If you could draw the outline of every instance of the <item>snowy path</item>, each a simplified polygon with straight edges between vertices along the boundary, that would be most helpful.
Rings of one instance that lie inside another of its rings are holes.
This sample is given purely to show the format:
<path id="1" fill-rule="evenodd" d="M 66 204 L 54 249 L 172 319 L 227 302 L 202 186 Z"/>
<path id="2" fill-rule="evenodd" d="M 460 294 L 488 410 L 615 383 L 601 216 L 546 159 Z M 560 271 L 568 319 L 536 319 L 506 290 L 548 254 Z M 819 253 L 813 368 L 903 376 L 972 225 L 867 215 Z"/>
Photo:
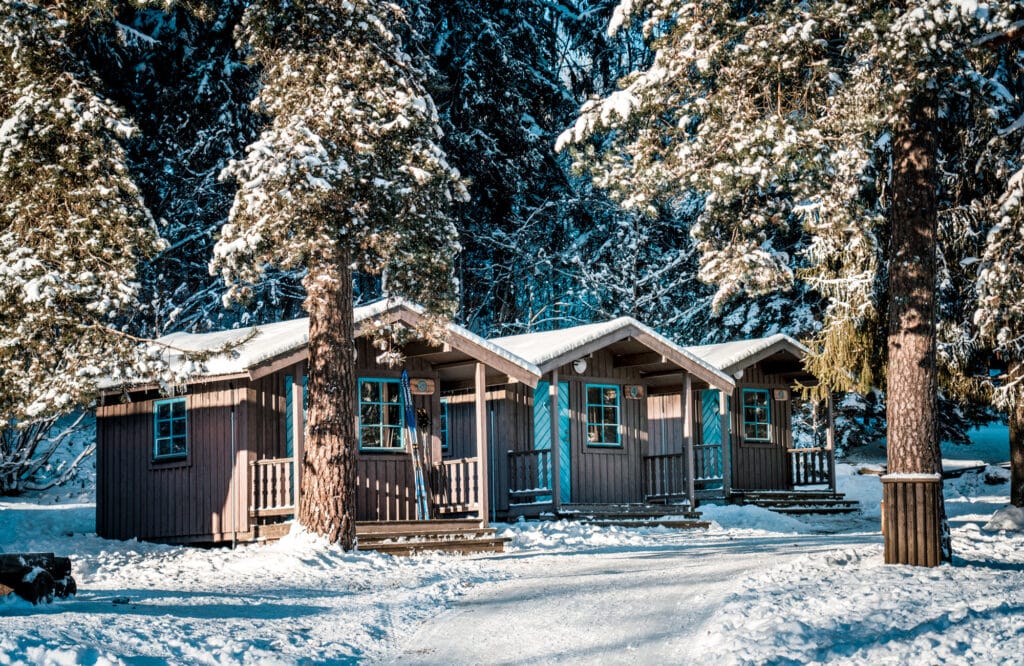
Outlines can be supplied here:
<path id="1" fill-rule="evenodd" d="M 700 646 L 714 615 L 747 576 L 757 571 L 772 569 L 813 554 L 879 543 L 878 534 L 830 535 L 764 535 L 706 534 L 693 533 L 665 534 L 658 544 L 599 552 L 579 551 L 561 554 L 523 554 L 504 563 L 515 579 L 479 586 L 453 603 L 450 609 L 432 618 L 401 643 L 382 663 L 425 664 L 458 663 L 550 663 L 700 663 Z"/>

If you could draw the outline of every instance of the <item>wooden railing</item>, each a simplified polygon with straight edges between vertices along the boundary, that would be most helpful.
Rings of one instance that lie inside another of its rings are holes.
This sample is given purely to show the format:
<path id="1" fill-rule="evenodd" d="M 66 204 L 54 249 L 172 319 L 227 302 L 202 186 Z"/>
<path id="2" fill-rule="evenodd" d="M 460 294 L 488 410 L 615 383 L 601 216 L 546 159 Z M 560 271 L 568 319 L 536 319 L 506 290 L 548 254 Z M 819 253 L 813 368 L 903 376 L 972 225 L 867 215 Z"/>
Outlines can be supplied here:
<path id="1" fill-rule="evenodd" d="M 685 497 L 688 493 L 686 453 L 672 453 L 644 456 L 644 491 L 646 499 L 663 499 Z"/>
<path id="2" fill-rule="evenodd" d="M 822 447 L 814 447 L 812 448 L 802 448 L 788 449 L 790 473 L 793 486 L 831 484 L 830 464 L 831 458 L 829 449 Z"/>
<path id="3" fill-rule="evenodd" d="M 523 499 L 535 499 L 539 496 L 550 495 L 553 487 L 551 475 L 551 451 L 547 449 L 526 451 L 509 451 L 509 496 L 512 500 Z"/>
<path id="4" fill-rule="evenodd" d="M 478 458 L 463 458 L 443 461 L 433 466 L 433 504 L 438 513 L 459 513 L 476 511 L 480 508 L 479 485 L 478 481 L 479 463 Z"/>
<path id="5" fill-rule="evenodd" d="M 721 443 L 711 445 L 694 445 L 694 452 L 695 482 L 723 482 L 724 474 Z"/>
<path id="6" fill-rule="evenodd" d="M 293 478 L 293 458 L 267 459 L 250 463 L 250 487 L 252 491 L 250 506 L 250 514 L 256 516 L 288 515 L 295 512 L 295 500 Z"/>

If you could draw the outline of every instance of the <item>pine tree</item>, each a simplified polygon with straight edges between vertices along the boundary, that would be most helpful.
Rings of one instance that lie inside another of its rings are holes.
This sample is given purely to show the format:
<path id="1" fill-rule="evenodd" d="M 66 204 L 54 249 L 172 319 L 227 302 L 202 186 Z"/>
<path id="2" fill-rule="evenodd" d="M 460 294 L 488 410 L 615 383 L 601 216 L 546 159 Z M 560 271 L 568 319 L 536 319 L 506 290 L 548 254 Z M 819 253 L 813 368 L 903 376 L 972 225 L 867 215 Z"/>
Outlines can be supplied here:
<path id="1" fill-rule="evenodd" d="M 453 299 L 452 261 L 458 248 L 447 210 L 451 198 L 465 198 L 464 188 L 436 142 L 440 136 L 435 108 L 390 26 L 400 18 L 390 6 L 359 0 L 350 2 L 302 0 L 286 3 L 258 0 L 247 8 L 242 25 L 242 40 L 263 70 L 263 83 L 253 107 L 269 118 L 269 125 L 249 148 L 245 159 L 231 163 L 224 173 L 240 183 L 231 215 L 216 246 L 214 263 L 230 286 L 229 298 L 246 298 L 267 264 L 286 270 L 304 268 L 305 307 L 310 316 L 308 421 L 299 520 L 304 526 L 349 549 L 355 544 L 354 340 L 352 314 L 352 267 L 382 275 L 385 293 L 409 296 L 436 312 L 449 314 Z"/>
<path id="2" fill-rule="evenodd" d="M 940 472 L 936 419 L 935 306 L 939 164 L 943 157 L 942 124 L 952 108 L 988 97 L 985 63 L 971 50 L 975 39 L 1009 20 L 1003 7 L 954 5 L 924 0 L 904 3 L 749 3 L 621 4 L 616 24 L 629 19 L 631 12 L 645 11 L 645 34 L 654 36 L 655 60 L 651 67 L 625 80 L 621 90 L 584 106 L 574 128 L 562 135 L 560 145 L 574 145 L 581 167 L 590 169 L 597 184 L 612 189 L 626 207 L 649 211 L 657 200 L 673 202 L 698 192 L 705 203 L 694 232 L 701 254 L 701 278 L 716 285 L 715 307 L 744 295 L 760 295 L 802 279 L 829 299 L 811 366 L 826 388 L 866 390 L 887 380 L 888 449 L 891 472 Z M 802 224 L 812 239 L 803 253 L 810 265 L 799 271 L 779 239 L 781 230 Z M 591 147 L 597 139 L 608 142 L 598 152 Z"/>
<path id="3" fill-rule="evenodd" d="M 137 265 L 163 248 L 155 224 L 130 174 L 123 144 L 136 130 L 122 109 L 96 92 L 97 81 L 90 70 L 74 53 L 73 46 L 105 15 L 105 3 L 91 2 L 33 4 L 4 0 L 0 6 L 0 202 L 0 385 L 0 413 L 7 419 L 30 421 L 66 411 L 92 398 L 98 379 L 154 370 L 155 366 L 144 347 L 126 331 L 126 323 L 138 306 Z"/>

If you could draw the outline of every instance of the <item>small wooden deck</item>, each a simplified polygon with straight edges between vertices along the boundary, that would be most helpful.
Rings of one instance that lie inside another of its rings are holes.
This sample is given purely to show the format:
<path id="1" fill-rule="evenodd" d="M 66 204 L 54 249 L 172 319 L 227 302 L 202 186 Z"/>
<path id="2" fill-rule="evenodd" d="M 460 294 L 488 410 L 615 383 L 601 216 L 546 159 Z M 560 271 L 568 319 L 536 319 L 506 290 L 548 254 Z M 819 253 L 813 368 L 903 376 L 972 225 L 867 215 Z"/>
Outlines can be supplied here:
<path id="1" fill-rule="evenodd" d="M 731 502 L 742 505 L 751 504 L 777 512 L 792 515 L 815 514 L 830 514 L 853 513 L 861 510 L 857 501 L 846 499 L 844 494 L 826 490 L 767 491 L 733 491 L 729 498 Z"/>
<path id="2" fill-rule="evenodd" d="M 423 552 L 434 551 L 462 554 L 485 552 L 501 553 L 509 539 L 496 536 L 495 528 L 481 526 L 479 519 L 440 519 L 425 521 L 378 521 L 356 522 L 357 548 L 361 551 L 372 551 L 398 555 L 410 555 Z M 254 541 L 267 541 L 280 539 L 290 531 L 292 524 L 291 520 L 258 526 Z"/>
<path id="3" fill-rule="evenodd" d="M 575 520 L 585 524 L 604 527 L 662 527 L 680 529 L 707 528 L 711 523 L 699 519 L 701 514 L 690 510 L 688 505 L 671 505 L 643 503 L 625 503 L 621 504 L 570 504 L 562 505 L 559 510 L 540 516 L 543 518 L 557 520 Z"/>

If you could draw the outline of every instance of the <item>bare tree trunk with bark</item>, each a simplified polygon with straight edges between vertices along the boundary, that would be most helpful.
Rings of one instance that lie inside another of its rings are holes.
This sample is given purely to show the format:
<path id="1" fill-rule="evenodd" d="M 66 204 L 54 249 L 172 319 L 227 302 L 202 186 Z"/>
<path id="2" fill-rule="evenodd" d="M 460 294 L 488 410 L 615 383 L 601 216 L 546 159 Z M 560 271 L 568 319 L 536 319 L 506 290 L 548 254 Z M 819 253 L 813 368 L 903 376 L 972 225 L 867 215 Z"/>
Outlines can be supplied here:
<path id="1" fill-rule="evenodd" d="M 309 333 L 308 410 L 305 453 L 302 463 L 302 489 L 298 521 L 309 530 L 323 536 L 349 550 L 355 547 L 355 507 L 356 457 L 354 404 L 356 396 L 352 282 L 350 272 L 350 251 L 336 243 L 313 264 L 304 282 L 307 292 L 306 308 L 310 317 Z"/>
<path id="2" fill-rule="evenodd" d="M 911 105 L 908 115 L 898 123 L 893 135 L 893 193 L 889 266 L 888 352 L 887 377 L 887 453 L 889 474 L 941 474 L 941 459 L 937 436 L 936 406 L 937 390 L 936 353 L 936 277 L 938 172 L 937 168 L 936 105 L 934 94 L 926 94 Z M 951 556 L 940 481 L 936 510 L 927 513 L 942 523 L 930 533 L 941 539 L 942 558 L 947 561 Z M 911 520 L 916 515 L 925 515 L 925 508 L 916 506 L 922 497 L 909 492 L 901 508 L 887 506 L 886 510 L 898 511 L 897 520 Z M 906 530 L 886 530 L 885 540 L 901 539 Z"/>
<path id="3" fill-rule="evenodd" d="M 1018 395 L 1012 402 L 1008 410 L 1009 424 L 1009 445 L 1011 469 L 1010 501 L 1013 506 L 1024 507 L 1024 395 Z M 1015 367 L 1010 368 L 1010 377 L 1018 377 L 1024 370 L 1018 362 Z"/>

